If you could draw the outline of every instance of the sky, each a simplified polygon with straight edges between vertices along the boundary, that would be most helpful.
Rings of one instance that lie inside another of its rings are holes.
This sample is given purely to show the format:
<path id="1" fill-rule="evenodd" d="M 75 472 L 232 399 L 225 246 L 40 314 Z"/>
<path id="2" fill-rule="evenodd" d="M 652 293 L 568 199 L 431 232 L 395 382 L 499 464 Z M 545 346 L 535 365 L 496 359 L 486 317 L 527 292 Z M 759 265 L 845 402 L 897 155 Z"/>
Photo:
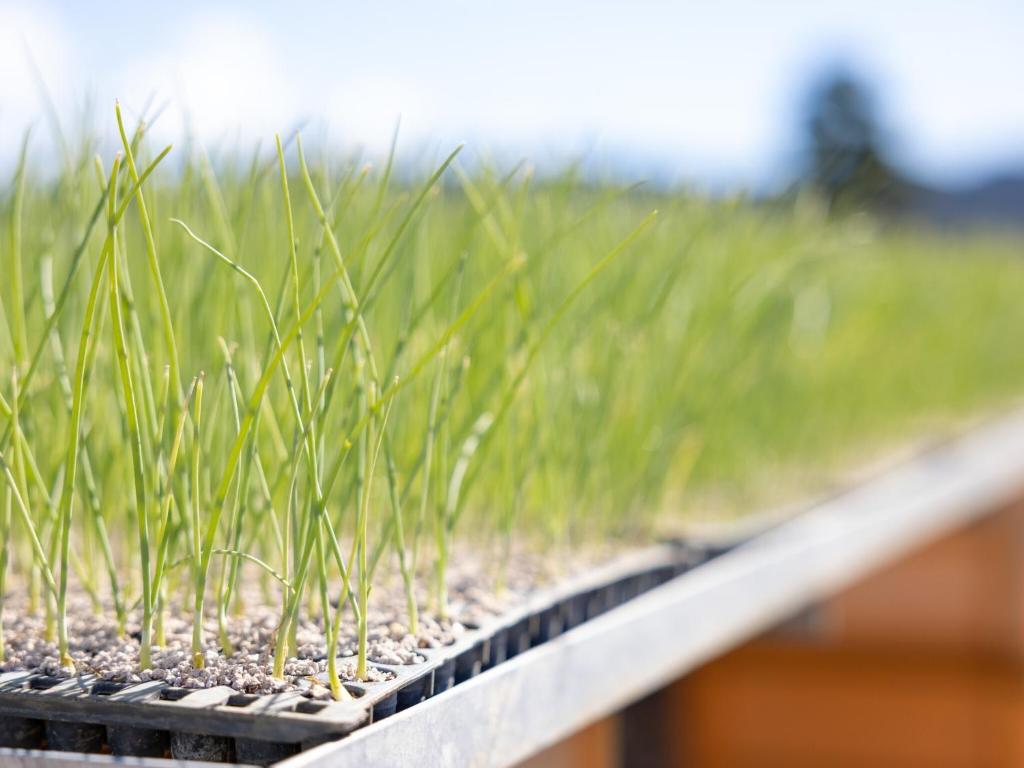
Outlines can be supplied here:
<path id="1" fill-rule="evenodd" d="M 464 141 L 478 155 L 549 162 L 575 158 L 594 168 L 721 188 L 761 188 L 785 182 L 799 157 L 800 109 L 808 89 L 826 70 L 842 65 L 859 73 L 874 86 L 885 127 L 901 166 L 928 182 L 957 185 L 1024 164 L 1024 3 L 1017 0 L 859 0 L 719 0 L 607 2 L 603 0 L 431 0 L 427 2 L 227 2 L 179 0 L 173 3 L 0 0 L 0 171 L 10 167 L 26 125 L 32 125 L 35 153 L 53 146 L 34 69 L 45 83 L 65 131 L 73 132 L 87 113 L 95 130 L 109 132 L 114 98 L 132 115 L 152 98 L 167 106 L 152 130 L 159 141 L 181 140 L 186 126 L 205 145 L 248 145 L 304 122 L 337 146 L 383 152 L 400 115 L 402 148 L 445 148 Z"/>

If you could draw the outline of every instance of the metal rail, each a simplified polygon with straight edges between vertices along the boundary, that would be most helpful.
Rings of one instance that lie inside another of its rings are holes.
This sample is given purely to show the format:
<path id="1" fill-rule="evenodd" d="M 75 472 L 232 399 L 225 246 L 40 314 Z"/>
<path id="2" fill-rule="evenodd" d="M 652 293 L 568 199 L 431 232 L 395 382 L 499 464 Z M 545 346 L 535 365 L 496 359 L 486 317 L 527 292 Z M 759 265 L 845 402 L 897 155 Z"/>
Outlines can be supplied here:
<path id="1" fill-rule="evenodd" d="M 329 766 L 506 766 L 515 764 L 598 719 L 621 708 L 796 613 L 801 608 L 848 585 L 906 553 L 1024 496 L 1024 411 L 1018 411 L 916 457 L 761 534 L 749 543 L 444 693 L 333 743 L 328 743 L 279 763 L 279 768 L 325 768 Z M 13 751 L 0 750 L 0 764 L 22 767 L 97 765 L 103 759 L 92 756 L 75 764 L 69 756 L 39 757 L 20 753 L 12 764 Z M 120 761 L 149 768 L 174 765 L 173 761 Z"/>
<path id="2" fill-rule="evenodd" d="M 1024 490 L 1024 412 L 1019 412 L 909 461 L 790 520 L 699 568 L 437 697 L 362 730 L 340 742 L 326 744 L 281 763 L 279 768 L 319 768 L 329 766 L 507 766 L 517 763 L 596 720 L 619 709 L 786 618 L 813 601 L 835 592 L 901 555 L 1019 498 Z"/>
<path id="3" fill-rule="evenodd" d="M 130 766 L 134 768 L 225 768 L 225 764 L 199 761 L 180 761 L 155 758 L 128 758 L 97 754 L 87 754 L 38 750 L 25 750 L 0 748 L 0 768 L 81 768 L 110 768 L 114 766 Z"/>

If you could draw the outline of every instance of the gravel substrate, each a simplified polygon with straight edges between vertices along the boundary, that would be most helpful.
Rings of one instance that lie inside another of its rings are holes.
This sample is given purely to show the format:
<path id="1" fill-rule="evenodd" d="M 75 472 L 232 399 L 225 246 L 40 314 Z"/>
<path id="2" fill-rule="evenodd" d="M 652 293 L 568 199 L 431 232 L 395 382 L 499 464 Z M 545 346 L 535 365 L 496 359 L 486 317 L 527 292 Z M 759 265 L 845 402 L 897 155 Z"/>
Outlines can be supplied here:
<path id="1" fill-rule="evenodd" d="M 153 668 L 139 670 L 139 617 L 130 617 L 125 638 L 118 638 L 112 610 L 97 616 L 85 595 L 76 594 L 69 601 L 69 633 L 76 672 L 115 682 L 140 682 L 157 679 L 186 689 L 229 686 L 243 693 L 262 694 L 296 690 L 316 699 L 330 696 L 327 686 L 316 676 L 326 671 L 326 641 L 317 615 L 301 623 L 296 634 L 297 654 L 286 662 L 284 681 L 272 678 L 272 640 L 279 616 L 278 609 L 258 606 L 259 597 L 247 594 L 245 616 L 231 618 L 228 634 L 235 653 L 225 655 L 219 646 L 216 620 L 208 617 L 204 623 L 205 667 L 197 670 L 191 663 L 192 617 L 188 611 L 170 611 L 165 623 L 166 645 L 152 651 Z M 470 627 L 508 610 L 550 577 L 534 558 L 515 557 L 508 579 L 509 588 L 500 596 L 481 586 L 481 563 L 463 557 L 451 568 L 449 584 L 452 621 L 439 621 L 427 611 L 421 611 L 419 632 L 414 636 L 407 631 L 404 595 L 399 578 L 375 585 L 368 625 L 368 661 L 397 666 L 424 661 L 418 650 L 451 644 Z M 60 666 L 55 642 L 44 640 L 44 617 L 29 614 L 24 594 L 9 594 L 3 611 L 6 657 L 0 671 L 26 670 L 57 676 L 72 674 Z M 356 629 L 348 612 L 338 641 L 339 675 L 344 683 L 355 681 Z M 394 673 L 372 668 L 369 680 L 382 681 L 392 678 Z"/>
<path id="2" fill-rule="evenodd" d="M 224 655 L 218 647 L 216 621 L 205 623 L 205 668 L 197 669 L 191 663 L 191 620 L 170 616 L 165 625 L 167 644 L 153 651 L 151 669 L 138 670 L 139 647 L 137 623 L 129 622 L 127 637 L 118 639 L 115 624 L 109 617 L 94 615 L 87 600 L 76 598 L 69 607 L 69 632 L 72 656 L 78 674 L 93 674 L 102 679 L 118 682 L 139 682 L 162 679 L 171 685 L 187 688 L 206 688 L 225 685 L 244 693 L 264 694 L 298 689 L 315 698 L 328 697 L 329 689 L 315 676 L 326 670 L 325 646 L 319 627 L 308 621 L 297 631 L 298 655 L 285 663 L 285 680 L 276 680 L 271 675 L 273 659 L 270 645 L 277 617 L 272 611 L 263 608 L 250 611 L 247 617 L 232 619 L 228 635 L 236 652 Z M 28 670 L 61 677 L 70 672 L 61 668 L 55 642 L 45 641 L 43 618 L 18 613 L 15 600 L 6 613 L 12 616 L 5 624 L 8 660 L 1 666 L 5 671 Z M 388 637 L 373 642 L 374 656 L 394 656 L 393 641 Z M 354 659 L 347 658 L 339 666 L 339 676 L 345 682 L 356 681 Z M 389 680 L 394 674 L 371 668 L 370 681 Z M 350 655 L 343 648 L 341 655 Z"/>

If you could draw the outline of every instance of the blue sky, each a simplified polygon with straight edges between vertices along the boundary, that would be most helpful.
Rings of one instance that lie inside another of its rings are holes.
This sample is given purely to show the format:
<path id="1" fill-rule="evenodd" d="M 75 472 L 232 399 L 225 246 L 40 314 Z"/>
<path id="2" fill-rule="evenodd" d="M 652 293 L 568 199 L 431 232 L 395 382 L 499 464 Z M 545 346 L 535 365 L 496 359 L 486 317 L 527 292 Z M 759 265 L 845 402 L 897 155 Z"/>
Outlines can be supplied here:
<path id="1" fill-rule="evenodd" d="M 1024 3 L 1006 0 L 843 2 L 725 0 L 721 2 L 522 0 L 512 3 L 454 0 L 414 3 L 268 2 L 23 2 L 0 0 L 0 165 L 8 165 L 25 124 L 45 125 L 24 50 L 31 51 L 67 125 L 91 101 L 98 129 L 107 131 L 113 98 L 137 110 L 151 93 L 171 104 L 154 129 L 161 139 L 180 138 L 186 120 L 202 142 L 254 141 L 307 119 L 337 144 L 379 151 L 387 144 L 395 118 L 401 113 L 404 144 L 443 147 L 464 140 L 477 152 L 538 158 L 581 156 L 598 167 L 613 161 L 634 171 L 716 187 L 762 186 L 783 181 L 796 154 L 797 110 L 808 86 L 824 67 L 846 62 L 875 82 L 884 119 L 906 168 L 930 180 L 954 184 L 1024 161 Z"/>

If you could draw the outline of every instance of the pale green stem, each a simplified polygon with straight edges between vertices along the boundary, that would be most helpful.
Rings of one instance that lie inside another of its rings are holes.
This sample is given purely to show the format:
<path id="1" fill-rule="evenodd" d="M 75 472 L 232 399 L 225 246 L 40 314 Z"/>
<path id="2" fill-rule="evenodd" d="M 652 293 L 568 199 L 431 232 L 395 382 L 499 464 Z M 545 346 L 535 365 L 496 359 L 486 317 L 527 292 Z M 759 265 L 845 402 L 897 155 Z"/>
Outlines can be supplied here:
<path id="1" fill-rule="evenodd" d="M 204 378 L 201 374 L 196 383 L 193 412 L 191 492 L 192 496 L 192 552 L 194 576 L 194 600 L 192 646 L 192 665 L 199 670 L 205 667 L 205 657 L 203 643 L 203 628 L 206 569 L 204 568 L 202 547 L 200 477 L 201 445 L 202 402 Z"/>
<path id="2" fill-rule="evenodd" d="M 69 553 L 74 491 L 77 468 L 87 373 L 87 361 L 90 347 L 93 343 L 90 337 L 96 308 L 97 298 L 107 262 L 114 260 L 113 251 L 114 245 L 112 211 L 119 159 L 115 159 L 108 187 L 111 191 L 108 197 L 108 232 L 90 288 L 82 329 L 74 382 L 75 388 L 62 489 L 58 510 L 58 523 L 60 534 L 60 583 L 57 598 L 57 622 L 60 662 L 63 667 L 71 664 L 66 618 Z"/>

